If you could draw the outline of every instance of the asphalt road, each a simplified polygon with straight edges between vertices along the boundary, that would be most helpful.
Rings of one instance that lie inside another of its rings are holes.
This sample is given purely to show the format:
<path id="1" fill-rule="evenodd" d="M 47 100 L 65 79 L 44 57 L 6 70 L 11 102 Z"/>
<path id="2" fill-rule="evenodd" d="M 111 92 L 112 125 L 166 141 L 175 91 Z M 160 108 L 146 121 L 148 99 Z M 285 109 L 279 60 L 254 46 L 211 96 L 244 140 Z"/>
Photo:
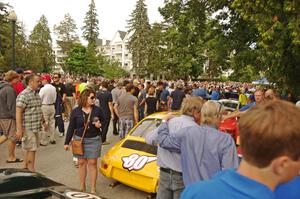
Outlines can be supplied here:
<path id="1" fill-rule="evenodd" d="M 77 189 L 79 188 L 79 177 L 77 169 L 73 164 L 71 151 L 63 151 L 64 136 L 62 139 L 57 134 L 57 143 L 54 145 L 43 146 L 39 147 L 37 154 L 36 161 L 36 171 L 43 174 L 52 179 L 56 181 Z M 97 195 L 105 197 L 109 199 L 143 199 L 147 198 L 148 194 L 144 192 L 134 189 L 125 185 L 121 184 L 113 188 L 108 185 L 115 181 L 105 177 L 99 172 L 97 182 Z M 0 168 L 22 168 L 22 163 L 6 163 L 7 153 L 7 144 L 5 143 L 0 146 Z M 104 155 L 119 139 L 119 137 L 112 135 L 111 127 L 108 133 L 108 141 L 112 143 L 109 145 L 102 146 L 102 155 Z M 16 154 L 18 158 L 23 158 L 23 154 L 22 149 L 16 149 Z M 87 190 L 89 190 L 89 178 L 87 178 Z"/>

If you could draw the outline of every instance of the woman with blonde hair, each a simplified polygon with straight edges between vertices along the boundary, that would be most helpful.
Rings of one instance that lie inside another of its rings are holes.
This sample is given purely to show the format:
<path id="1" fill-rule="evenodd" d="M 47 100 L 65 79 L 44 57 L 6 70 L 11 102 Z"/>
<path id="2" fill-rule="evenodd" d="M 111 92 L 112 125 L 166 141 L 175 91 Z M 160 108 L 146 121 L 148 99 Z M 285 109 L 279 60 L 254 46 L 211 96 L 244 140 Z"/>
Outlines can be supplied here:
<path id="1" fill-rule="evenodd" d="M 146 97 L 145 104 L 145 115 L 147 116 L 158 111 L 159 107 L 159 100 L 156 98 L 155 93 L 155 87 L 150 87 L 148 91 L 148 96 Z"/>
<path id="2" fill-rule="evenodd" d="M 79 171 L 80 183 L 80 190 L 85 192 L 86 188 L 85 182 L 88 171 L 90 175 L 91 187 L 91 193 L 96 193 L 97 167 L 97 160 L 100 156 L 101 148 L 101 123 L 104 119 L 103 113 L 99 107 L 95 106 L 96 92 L 92 89 L 87 89 L 82 92 L 78 101 L 78 107 L 74 108 L 71 113 L 69 126 L 68 128 L 64 146 L 65 151 L 69 149 L 69 144 L 72 138 L 76 140 L 80 140 L 83 135 L 83 147 L 84 155 L 78 155 L 74 154 L 74 157 L 78 158 Z M 84 134 L 85 125 L 87 125 L 86 131 Z"/>

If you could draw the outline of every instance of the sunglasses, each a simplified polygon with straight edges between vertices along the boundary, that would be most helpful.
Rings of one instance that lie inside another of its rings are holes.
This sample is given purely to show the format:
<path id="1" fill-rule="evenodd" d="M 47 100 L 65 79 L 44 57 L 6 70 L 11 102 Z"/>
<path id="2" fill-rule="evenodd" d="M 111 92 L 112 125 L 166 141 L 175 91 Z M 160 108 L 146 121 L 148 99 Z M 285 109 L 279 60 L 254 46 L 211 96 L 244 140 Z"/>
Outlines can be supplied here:
<path id="1" fill-rule="evenodd" d="M 60 78 L 56 76 L 52 77 L 56 79 L 58 78 Z"/>
<path id="2" fill-rule="evenodd" d="M 95 99 L 95 96 L 91 96 L 93 97 L 88 97 L 93 100 Z"/>

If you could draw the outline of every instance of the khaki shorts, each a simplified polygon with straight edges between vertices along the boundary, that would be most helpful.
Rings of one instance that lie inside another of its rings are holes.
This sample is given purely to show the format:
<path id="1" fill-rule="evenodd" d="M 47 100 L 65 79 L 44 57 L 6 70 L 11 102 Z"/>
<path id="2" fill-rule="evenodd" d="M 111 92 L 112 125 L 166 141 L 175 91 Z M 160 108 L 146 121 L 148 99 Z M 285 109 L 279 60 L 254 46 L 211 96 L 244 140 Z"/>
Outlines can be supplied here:
<path id="1" fill-rule="evenodd" d="M 5 136 L 14 141 L 15 141 L 16 137 L 15 138 L 16 134 L 16 121 L 12 119 L 0 119 L 0 131 L 2 131 L 3 132 Z"/>
<path id="2" fill-rule="evenodd" d="M 39 146 L 40 142 L 40 136 L 41 132 L 35 133 L 31 131 L 25 130 L 25 131 L 22 138 L 22 149 L 28 151 L 36 151 Z"/>

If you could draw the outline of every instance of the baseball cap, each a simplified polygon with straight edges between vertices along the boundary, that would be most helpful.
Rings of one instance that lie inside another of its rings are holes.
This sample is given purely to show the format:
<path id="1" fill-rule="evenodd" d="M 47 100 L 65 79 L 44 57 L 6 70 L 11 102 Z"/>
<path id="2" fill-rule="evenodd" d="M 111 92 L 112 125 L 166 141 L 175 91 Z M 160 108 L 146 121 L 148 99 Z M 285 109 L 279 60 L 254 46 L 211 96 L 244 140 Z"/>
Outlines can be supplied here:
<path id="1" fill-rule="evenodd" d="M 28 70 L 24 71 L 24 74 L 32 74 L 34 72 L 31 70 Z"/>
<path id="2" fill-rule="evenodd" d="M 24 72 L 23 68 L 17 68 L 16 67 L 15 72 L 19 74 L 25 73 Z"/>
<path id="3" fill-rule="evenodd" d="M 41 80 L 45 80 L 50 82 L 51 80 L 51 76 L 48 74 L 43 75 L 41 76 Z"/>

